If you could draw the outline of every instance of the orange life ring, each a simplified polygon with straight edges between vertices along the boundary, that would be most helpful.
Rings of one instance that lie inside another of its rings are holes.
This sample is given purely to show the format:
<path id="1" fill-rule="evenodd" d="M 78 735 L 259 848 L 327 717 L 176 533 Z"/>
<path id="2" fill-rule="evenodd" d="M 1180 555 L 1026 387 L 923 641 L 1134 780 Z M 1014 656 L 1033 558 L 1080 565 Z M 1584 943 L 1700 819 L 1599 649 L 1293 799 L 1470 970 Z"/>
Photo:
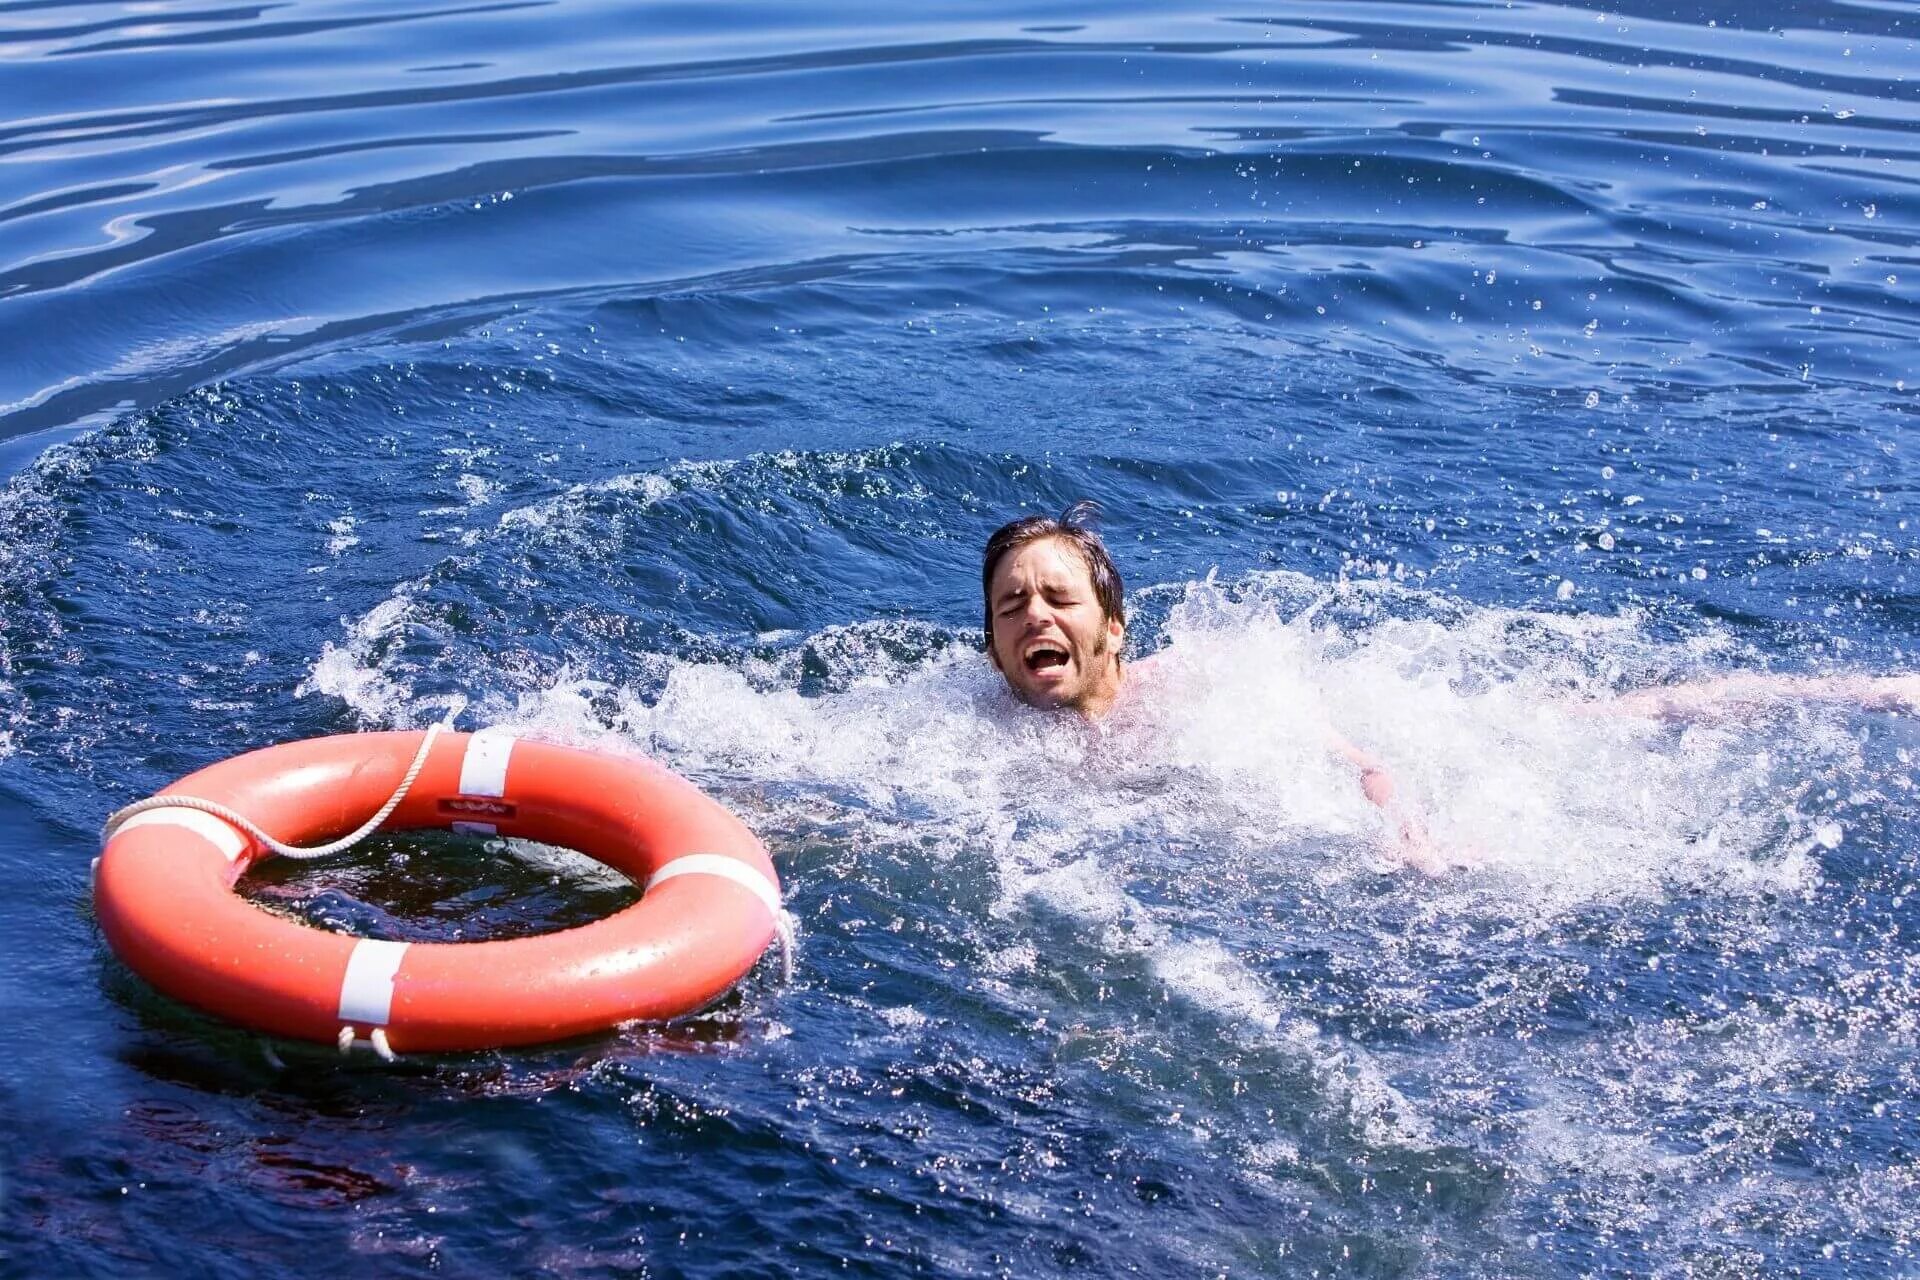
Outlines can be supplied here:
<path id="1" fill-rule="evenodd" d="M 240 898 L 232 889 L 249 865 L 272 851 L 225 820 L 185 807 L 157 807 L 128 818 L 110 837 L 97 867 L 94 905 L 108 944 L 136 973 L 170 996 L 242 1025 L 289 1038 L 348 1044 L 349 1030 L 384 1051 L 456 1051 L 548 1041 L 601 1030 L 625 1021 L 673 1018 L 711 1003 L 743 977 L 769 945 L 780 922 L 779 884 L 766 850 L 746 826 L 698 789 L 657 764 L 482 732 L 441 734 L 413 785 L 384 828 L 441 828 L 524 837 L 581 851 L 618 869 L 645 887 L 641 901 L 596 923 L 540 936 L 478 943 L 414 943 L 353 938 L 283 919 Z M 225 804 L 284 843 L 306 844 L 351 830 L 393 794 L 423 741 L 419 731 L 318 738 L 251 752 L 192 774 L 161 792 Z"/>

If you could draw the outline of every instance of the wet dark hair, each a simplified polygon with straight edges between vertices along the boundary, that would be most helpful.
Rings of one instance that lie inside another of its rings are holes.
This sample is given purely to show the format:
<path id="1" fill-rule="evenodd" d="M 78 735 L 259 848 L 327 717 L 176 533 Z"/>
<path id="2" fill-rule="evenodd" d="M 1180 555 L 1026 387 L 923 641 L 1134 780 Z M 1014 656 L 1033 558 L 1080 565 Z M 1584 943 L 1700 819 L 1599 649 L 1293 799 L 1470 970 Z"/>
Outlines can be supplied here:
<path id="1" fill-rule="evenodd" d="M 1098 502 L 1083 499 L 1069 506 L 1058 518 L 1036 515 L 1013 520 L 992 533 L 984 550 L 982 572 L 985 640 L 990 650 L 992 646 L 993 606 L 990 587 L 997 566 L 1008 553 L 1035 542 L 1056 538 L 1069 545 L 1088 566 L 1095 595 L 1107 620 L 1124 623 L 1123 582 L 1100 536 L 1090 526 L 1102 514 Z"/>

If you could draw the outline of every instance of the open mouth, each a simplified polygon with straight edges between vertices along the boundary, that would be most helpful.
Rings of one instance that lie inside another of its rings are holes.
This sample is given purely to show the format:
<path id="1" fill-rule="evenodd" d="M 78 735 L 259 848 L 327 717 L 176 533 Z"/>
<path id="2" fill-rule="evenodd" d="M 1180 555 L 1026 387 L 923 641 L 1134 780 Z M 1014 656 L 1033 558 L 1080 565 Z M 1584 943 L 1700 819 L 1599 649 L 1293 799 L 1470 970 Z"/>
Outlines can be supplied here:
<path id="1" fill-rule="evenodd" d="M 1065 667 L 1069 659 L 1068 652 L 1063 648 L 1052 644 L 1042 643 L 1028 649 L 1022 657 L 1027 669 L 1036 673 Z"/>

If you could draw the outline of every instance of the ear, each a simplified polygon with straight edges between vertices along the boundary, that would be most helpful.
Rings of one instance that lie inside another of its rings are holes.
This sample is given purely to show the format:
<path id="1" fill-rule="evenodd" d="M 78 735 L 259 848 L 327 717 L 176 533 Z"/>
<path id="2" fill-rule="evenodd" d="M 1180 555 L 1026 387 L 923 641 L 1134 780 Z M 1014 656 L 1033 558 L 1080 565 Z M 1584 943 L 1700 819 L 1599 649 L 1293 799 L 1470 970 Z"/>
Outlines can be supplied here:
<path id="1" fill-rule="evenodd" d="M 1125 629 L 1124 623 L 1118 619 L 1111 619 L 1108 623 L 1109 636 L 1113 649 L 1117 654 L 1124 641 Z"/>

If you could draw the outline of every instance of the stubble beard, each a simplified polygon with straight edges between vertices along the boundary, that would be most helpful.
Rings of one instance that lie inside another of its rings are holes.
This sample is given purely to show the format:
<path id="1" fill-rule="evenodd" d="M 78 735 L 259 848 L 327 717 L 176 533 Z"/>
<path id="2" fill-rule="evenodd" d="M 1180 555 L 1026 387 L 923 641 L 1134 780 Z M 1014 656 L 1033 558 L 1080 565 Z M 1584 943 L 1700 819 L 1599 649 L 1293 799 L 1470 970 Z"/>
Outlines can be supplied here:
<path id="1" fill-rule="evenodd" d="M 1076 696 L 1071 699 L 1061 701 L 1057 706 L 1083 713 L 1094 699 L 1096 692 L 1103 688 L 1111 646 L 1109 633 L 1103 624 L 1087 656 L 1088 661 L 1082 671 L 1082 684 Z"/>
<path id="2" fill-rule="evenodd" d="M 1073 696 L 1055 699 L 1037 696 L 1012 679 L 1005 680 L 1016 701 L 1036 708 L 1082 712 L 1093 700 L 1098 687 L 1095 682 L 1104 674 L 1112 647 L 1111 637 L 1103 624 L 1087 654 L 1088 663 L 1083 664 L 1082 686 Z M 1006 677 L 1004 665 L 1001 673 Z"/>

